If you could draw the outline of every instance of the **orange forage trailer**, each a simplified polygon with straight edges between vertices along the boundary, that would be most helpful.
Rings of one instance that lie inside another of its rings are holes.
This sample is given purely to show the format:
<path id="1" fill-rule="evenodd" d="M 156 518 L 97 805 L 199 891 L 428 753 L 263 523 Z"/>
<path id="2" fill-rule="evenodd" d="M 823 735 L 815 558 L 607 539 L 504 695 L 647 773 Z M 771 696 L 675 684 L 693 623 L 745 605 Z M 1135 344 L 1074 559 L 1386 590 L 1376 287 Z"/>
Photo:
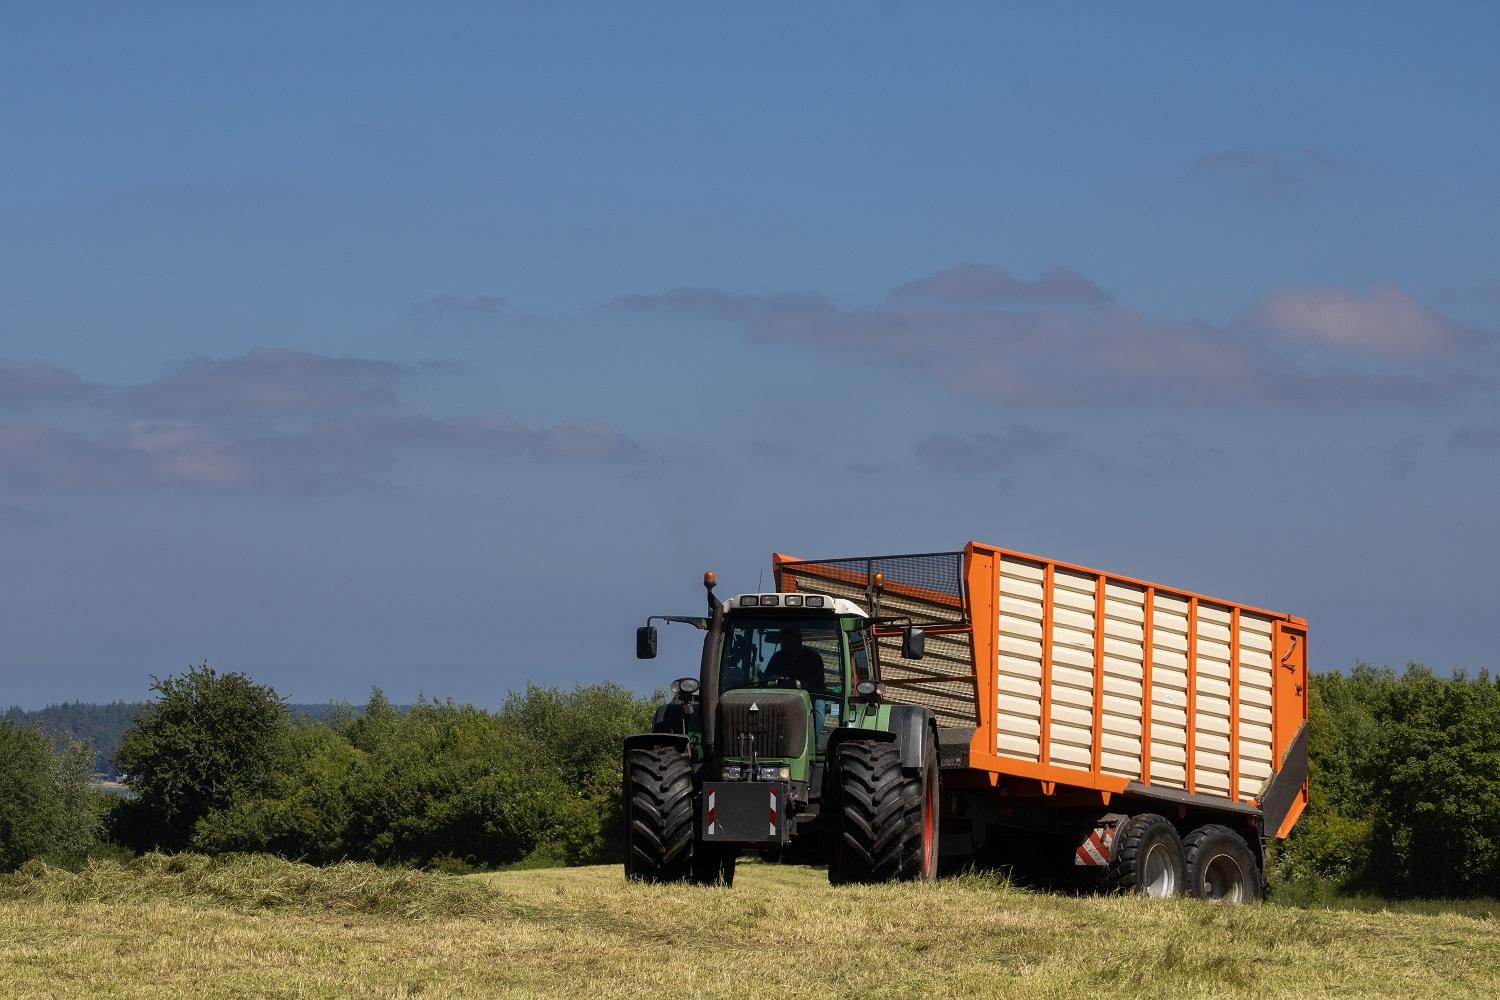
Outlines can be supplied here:
<path id="1" fill-rule="evenodd" d="M 1307 622 L 1293 615 L 972 541 L 959 552 L 827 560 L 772 556 L 780 591 L 824 594 L 856 603 L 878 621 L 867 667 L 887 702 L 924 706 L 934 723 L 941 762 L 942 855 L 990 857 L 1057 883 L 1098 868 L 1125 887 L 1163 896 L 1187 891 L 1205 898 L 1252 899 L 1262 894 L 1265 842 L 1288 834 L 1307 803 Z M 903 625 L 922 627 L 927 643 L 922 659 L 902 659 Z"/>

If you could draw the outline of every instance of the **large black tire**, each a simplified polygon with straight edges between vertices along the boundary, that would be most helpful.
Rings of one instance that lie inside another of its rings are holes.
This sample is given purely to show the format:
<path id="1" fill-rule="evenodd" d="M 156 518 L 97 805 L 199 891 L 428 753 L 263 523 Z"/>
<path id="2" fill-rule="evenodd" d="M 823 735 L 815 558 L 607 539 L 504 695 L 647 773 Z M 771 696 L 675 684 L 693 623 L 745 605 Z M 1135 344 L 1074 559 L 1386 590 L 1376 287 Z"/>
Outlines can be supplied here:
<path id="1" fill-rule="evenodd" d="M 1209 824 L 1192 831 L 1184 840 L 1187 887 L 1188 894 L 1196 898 L 1229 903 L 1251 903 L 1261 899 L 1261 873 L 1253 852 L 1245 840 L 1231 828 L 1218 824 Z"/>
<path id="2" fill-rule="evenodd" d="M 850 740 L 838 745 L 838 800 L 837 837 L 829 869 L 829 879 L 832 884 L 891 882 L 900 876 L 906 845 L 908 785 L 901 772 L 899 751 L 894 743 L 859 740 Z"/>
<path id="3" fill-rule="evenodd" d="M 906 827 L 904 834 L 901 879 L 906 880 L 932 881 L 938 877 L 939 838 L 940 772 L 937 744 L 930 732 L 926 737 L 927 743 L 926 765 L 920 778 L 906 779 L 903 790 Z"/>
<path id="4" fill-rule="evenodd" d="M 1175 827 L 1161 815 L 1145 813 L 1130 817 L 1116 834 L 1108 876 L 1111 887 L 1116 891 L 1162 898 L 1181 895 L 1186 881 L 1184 845 Z"/>
<path id="5" fill-rule="evenodd" d="M 688 878 L 692 869 L 695 817 L 691 764 L 687 753 L 674 747 L 650 747 L 627 750 L 624 757 L 625 871 L 627 878 L 648 882 L 676 882 Z"/>

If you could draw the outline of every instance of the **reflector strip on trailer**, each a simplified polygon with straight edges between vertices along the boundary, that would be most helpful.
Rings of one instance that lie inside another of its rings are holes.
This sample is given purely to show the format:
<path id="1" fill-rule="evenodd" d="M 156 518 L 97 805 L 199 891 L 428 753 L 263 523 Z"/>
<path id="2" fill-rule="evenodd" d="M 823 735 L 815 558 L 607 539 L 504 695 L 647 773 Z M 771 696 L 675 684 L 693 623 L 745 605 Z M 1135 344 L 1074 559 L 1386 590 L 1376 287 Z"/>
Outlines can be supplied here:
<path id="1" fill-rule="evenodd" d="M 769 831 L 770 835 L 774 836 L 778 833 L 777 820 L 777 809 L 776 792 L 774 788 L 769 791 Z"/>
<path id="2" fill-rule="evenodd" d="M 710 835 L 716 833 L 716 811 L 715 792 L 710 790 L 708 794 L 707 805 L 707 816 L 706 833 Z"/>
<path id="3" fill-rule="evenodd" d="M 1110 861 L 1112 843 L 1115 832 L 1115 827 L 1096 827 L 1090 831 L 1075 852 L 1075 865 L 1090 866 L 1107 866 Z"/>

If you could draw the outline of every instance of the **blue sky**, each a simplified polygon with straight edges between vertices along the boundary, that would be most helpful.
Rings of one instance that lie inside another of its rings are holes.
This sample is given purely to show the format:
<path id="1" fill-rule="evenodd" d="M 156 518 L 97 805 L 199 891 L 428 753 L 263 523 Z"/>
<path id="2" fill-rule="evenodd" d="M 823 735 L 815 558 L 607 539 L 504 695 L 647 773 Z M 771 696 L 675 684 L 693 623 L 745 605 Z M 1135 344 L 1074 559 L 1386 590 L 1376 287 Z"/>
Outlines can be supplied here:
<path id="1" fill-rule="evenodd" d="M 1434 12 L 1270 5 L 1235 12 L 1181 6 L 824 5 L 377 8 L 362 6 L 12 8 L 0 20 L 0 536 L 0 704 L 141 697 L 149 680 L 199 661 L 248 672 L 296 700 L 441 695 L 490 704 L 517 685 L 617 679 L 644 690 L 694 668 L 693 636 L 667 634 L 655 665 L 632 660 L 630 628 L 647 614 L 697 609 L 701 570 L 713 566 L 730 591 L 756 586 L 774 548 L 813 557 L 956 548 L 972 537 L 1308 616 L 1315 667 L 1422 660 L 1442 669 L 1494 667 L 1500 487 L 1500 220 L 1495 7 L 1451 5 Z"/>

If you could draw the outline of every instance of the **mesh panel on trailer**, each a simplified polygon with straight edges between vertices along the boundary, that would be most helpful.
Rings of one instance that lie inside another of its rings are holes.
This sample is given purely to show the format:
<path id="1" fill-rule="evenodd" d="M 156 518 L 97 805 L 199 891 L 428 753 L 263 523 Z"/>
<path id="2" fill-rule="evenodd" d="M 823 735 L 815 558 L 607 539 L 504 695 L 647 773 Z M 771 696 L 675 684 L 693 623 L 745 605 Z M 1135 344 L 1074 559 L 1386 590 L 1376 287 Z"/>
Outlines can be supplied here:
<path id="1" fill-rule="evenodd" d="M 870 612 L 875 573 L 884 575 L 884 587 L 880 596 L 880 615 L 910 615 L 915 624 L 958 624 L 967 622 L 962 573 L 963 552 L 784 562 L 778 568 L 779 588 L 789 589 L 788 582 L 799 591 L 822 593 L 851 600 Z"/>
<path id="2" fill-rule="evenodd" d="M 960 552 L 787 562 L 778 567 L 778 589 L 820 594 L 850 600 L 870 614 L 874 574 L 883 573 L 884 585 L 879 598 L 880 617 L 909 616 L 915 625 L 926 626 L 968 624 Z M 918 662 L 901 659 L 899 637 L 881 637 L 878 641 L 881 678 L 888 686 L 887 701 L 899 704 L 920 704 L 930 709 L 943 726 L 974 726 L 978 724 L 971 634 L 964 632 L 928 634 L 924 658 Z"/>

